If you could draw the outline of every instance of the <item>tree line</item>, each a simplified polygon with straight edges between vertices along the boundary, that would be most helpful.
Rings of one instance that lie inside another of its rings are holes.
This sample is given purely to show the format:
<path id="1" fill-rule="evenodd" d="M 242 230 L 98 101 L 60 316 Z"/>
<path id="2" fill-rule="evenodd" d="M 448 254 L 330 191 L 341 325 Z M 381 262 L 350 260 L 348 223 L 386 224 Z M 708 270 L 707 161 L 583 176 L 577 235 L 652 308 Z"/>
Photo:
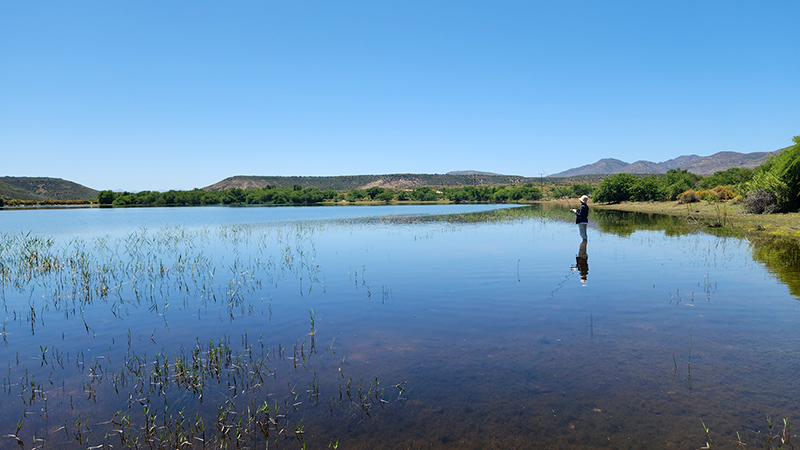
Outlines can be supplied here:
<path id="1" fill-rule="evenodd" d="M 694 174 L 682 169 L 672 169 L 663 175 L 655 175 L 637 176 L 626 173 L 615 174 L 602 180 L 593 195 L 593 201 L 607 203 L 617 203 L 625 201 L 672 201 L 676 200 L 693 201 L 689 198 L 692 194 L 699 198 L 711 194 L 714 198 L 722 200 L 728 197 L 732 198 L 733 188 L 741 183 L 749 181 L 753 175 L 753 170 L 745 168 L 733 168 L 705 177 Z M 713 193 L 706 195 L 705 191 Z"/>
<path id="2" fill-rule="evenodd" d="M 98 192 L 98 203 L 102 205 L 125 206 L 189 206 L 212 205 L 277 204 L 304 205 L 328 202 L 376 202 L 413 201 L 419 202 L 448 201 L 457 203 L 466 202 L 491 202 L 496 203 L 540 200 L 543 196 L 542 190 L 529 183 L 521 186 L 478 186 L 448 187 L 437 189 L 425 186 L 412 189 L 394 189 L 378 187 L 372 187 L 365 189 L 352 189 L 346 192 L 340 192 L 296 185 L 290 188 L 270 185 L 262 188 L 244 190 L 239 188 L 234 188 L 218 191 L 205 191 L 201 189 L 186 191 L 171 190 L 166 192 L 144 191 L 136 193 L 105 190 Z"/>

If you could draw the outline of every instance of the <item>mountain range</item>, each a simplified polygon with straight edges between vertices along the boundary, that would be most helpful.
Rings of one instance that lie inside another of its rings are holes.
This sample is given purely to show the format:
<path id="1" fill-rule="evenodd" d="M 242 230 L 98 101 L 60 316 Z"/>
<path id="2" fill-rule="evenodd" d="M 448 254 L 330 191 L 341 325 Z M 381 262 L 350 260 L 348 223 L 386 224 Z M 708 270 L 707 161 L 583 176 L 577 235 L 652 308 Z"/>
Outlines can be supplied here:
<path id="1" fill-rule="evenodd" d="M 761 164 L 771 156 L 783 150 L 783 149 L 770 152 L 740 153 L 736 152 L 719 152 L 709 156 L 703 157 L 696 155 L 683 155 L 673 159 L 657 163 L 645 160 L 640 160 L 633 163 L 628 163 L 614 158 L 605 158 L 593 163 L 550 175 L 556 177 L 571 177 L 575 176 L 624 173 L 639 174 L 663 174 L 672 169 L 682 169 L 698 175 L 710 175 L 716 172 L 736 167 L 753 168 Z"/>

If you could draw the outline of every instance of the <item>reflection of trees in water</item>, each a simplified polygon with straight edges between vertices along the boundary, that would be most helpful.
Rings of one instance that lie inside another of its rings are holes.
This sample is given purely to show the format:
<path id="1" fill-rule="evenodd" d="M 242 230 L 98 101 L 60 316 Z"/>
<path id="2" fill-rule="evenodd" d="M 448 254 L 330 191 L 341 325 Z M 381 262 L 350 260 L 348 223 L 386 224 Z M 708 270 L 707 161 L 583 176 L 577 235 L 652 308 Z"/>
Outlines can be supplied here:
<path id="1" fill-rule="evenodd" d="M 752 242 L 753 255 L 753 259 L 764 264 L 769 272 L 775 275 L 779 281 L 787 285 L 791 294 L 796 297 L 800 297 L 800 244 L 797 240 L 784 238 L 768 238 L 770 239 L 756 240 Z"/>
<path id="2" fill-rule="evenodd" d="M 602 210 L 594 212 L 593 219 L 601 230 L 621 236 L 628 236 L 638 230 L 659 230 L 670 236 L 680 235 L 702 231 L 712 231 L 717 234 L 720 230 L 697 226 L 682 217 L 631 212 Z M 769 272 L 775 275 L 778 280 L 788 286 L 792 295 L 800 298 L 800 242 L 794 239 L 772 237 L 752 240 L 753 260 L 764 264 Z"/>
<path id="3" fill-rule="evenodd" d="M 569 223 L 574 223 L 576 217 L 570 210 L 568 205 L 565 201 L 563 205 L 549 203 L 472 213 L 432 216 L 405 216 L 365 219 L 371 221 L 375 221 L 399 223 L 429 223 L 438 222 L 461 223 L 501 222 L 536 218 Z M 664 231 L 666 235 L 671 236 L 687 234 L 708 229 L 684 217 L 623 211 L 590 209 L 590 223 L 594 224 L 602 231 L 620 236 L 629 236 L 636 231 L 643 230 L 655 230 Z"/>
<path id="4" fill-rule="evenodd" d="M 683 217 L 622 211 L 598 210 L 594 210 L 591 219 L 595 222 L 602 231 L 621 236 L 629 236 L 634 232 L 640 230 L 655 230 L 664 231 L 666 235 L 671 236 L 682 235 L 697 231 L 698 227 L 691 224 Z"/>

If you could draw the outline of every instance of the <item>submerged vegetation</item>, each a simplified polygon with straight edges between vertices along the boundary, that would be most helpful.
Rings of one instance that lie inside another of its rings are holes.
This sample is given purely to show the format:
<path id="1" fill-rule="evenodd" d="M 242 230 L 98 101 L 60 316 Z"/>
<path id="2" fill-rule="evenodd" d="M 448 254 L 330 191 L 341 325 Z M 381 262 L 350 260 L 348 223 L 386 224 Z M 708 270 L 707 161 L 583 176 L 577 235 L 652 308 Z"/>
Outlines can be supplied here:
<path id="1" fill-rule="evenodd" d="M 365 421 L 393 403 L 402 402 L 402 382 L 386 386 L 376 377 L 350 374 L 344 359 L 335 355 L 334 340 L 320 346 L 315 310 L 308 310 L 309 327 L 288 343 L 273 333 L 208 336 L 213 327 L 187 341 L 170 339 L 172 324 L 185 334 L 187 315 L 241 320 L 253 314 L 266 286 L 278 287 L 287 281 L 309 294 L 320 282 L 313 250 L 306 247 L 313 229 L 299 224 L 294 230 L 279 230 L 275 235 L 249 227 L 191 230 L 176 227 L 150 232 L 143 229 L 116 240 L 102 237 L 88 241 L 73 239 L 65 242 L 34 235 L 0 235 L 0 295 L 6 315 L 1 334 L 6 355 L 12 351 L 2 383 L 4 398 L 0 409 L 6 417 L 17 416 L 15 429 L 4 434 L 5 444 L 14 439 L 21 448 L 36 448 L 45 444 L 79 448 L 234 448 L 272 441 L 274 445 L 305 449 L 307 418 L 327 414 Z M 221 260 L 206 255 L 208 245 L 220 241 L 226 246 Z M 40 340 L 35 336 L 52 336 L 53 327 L 60 328 L 61 342 Z M 104 325 L 106 319 L 116 324 L 111 330 Z"/>

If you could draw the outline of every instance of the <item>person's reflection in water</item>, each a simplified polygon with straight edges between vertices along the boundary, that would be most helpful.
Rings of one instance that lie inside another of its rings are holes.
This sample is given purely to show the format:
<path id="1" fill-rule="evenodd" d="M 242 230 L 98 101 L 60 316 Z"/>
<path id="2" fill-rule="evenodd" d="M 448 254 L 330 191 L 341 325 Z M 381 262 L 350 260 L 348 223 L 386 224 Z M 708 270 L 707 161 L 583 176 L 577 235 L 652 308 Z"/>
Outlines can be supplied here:
<path id="1" fill-rule="evenodd" d="M 588 268 L 587 240 L 584 239 L 580 245 L 578 254 L 576 256 L 576 266 L 572 269 L 579 271 L 580 275 L 580 279 L 581 283 L 585 286 L 587 282 Z"/>

